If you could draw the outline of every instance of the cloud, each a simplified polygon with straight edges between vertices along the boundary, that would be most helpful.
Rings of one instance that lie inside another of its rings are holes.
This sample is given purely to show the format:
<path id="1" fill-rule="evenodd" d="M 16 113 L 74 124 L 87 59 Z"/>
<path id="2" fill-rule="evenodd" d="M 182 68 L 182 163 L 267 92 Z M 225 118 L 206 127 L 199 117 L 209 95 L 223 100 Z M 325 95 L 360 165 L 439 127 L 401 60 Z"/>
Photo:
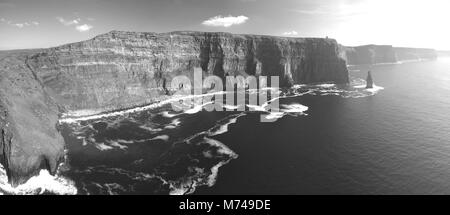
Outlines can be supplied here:
<path id="1" fill-rule="evenodd" d="M 0 18 L 0 22 L 3 23 L 7 24 L 7 25 L 19 28 L 23 28 L 28 26 L 35 25 L 35 26 L 39 25 L 39 23 L 35 21 L 32 21 L 30 25 L 30 22 L 16 23 L 15 23 L 10 20 L 8 20 L 4 18 Z"/>
<path id="2" fill-rule="evenodd" d="M 284 32 L 283 35 L 286 36 L 298 36 L 298 32 L 294 31 L 287 31 L 289 32 Z"/>
<path id="3" fill-rule="evenodd" d="M 202 22 L 203 25 L 217 27 L 229 27 L 233 25 L 237 25 L 245 23 L 249 18 L 243 15 L 235 17 L 230 15 L 226 17 L 220 16 L 221 15 L 217 16 L 216 16 Z"/>
<path id="4" fill-rule="evenodd" d="M 84 24 L 82 25 L 80 25 L 76 26 L 76 30 L 80 31 L 78 32 L 83 32 L 88 31 L 94 27 L 92 25 Z"/>
<path id="5" fill-rule="evenodd" d="M 57 20 L 61 23 L 66 26 L 74 26 L 75 24 L 75 29 L 80 32 L 85 32 L 90 30 L 94 27 L 93 26 L 88 24 L 82 23 L 81 24 L 82 19 L 81 18 L 77 18 L 72 20 L 67 20 L 61 17 L 56 17 Z M 89 20 L 92 18 L 86 18 Z"/>
<path id="6" fill-rule="evenodd" d="M 72 20 L 65 20 L 64 18 L 60 17 L 56 17 L 57 20 L 61 23 L 67 26 L 78 24 L 80 23 L 81 19 L 79 18 Z"/>
<path id="7" fill-rule="evenodd" d="M 22 28 L 26 25 L 23 23 L 17 23 L 12 25 L 15 26 L 19 28 Z"/>

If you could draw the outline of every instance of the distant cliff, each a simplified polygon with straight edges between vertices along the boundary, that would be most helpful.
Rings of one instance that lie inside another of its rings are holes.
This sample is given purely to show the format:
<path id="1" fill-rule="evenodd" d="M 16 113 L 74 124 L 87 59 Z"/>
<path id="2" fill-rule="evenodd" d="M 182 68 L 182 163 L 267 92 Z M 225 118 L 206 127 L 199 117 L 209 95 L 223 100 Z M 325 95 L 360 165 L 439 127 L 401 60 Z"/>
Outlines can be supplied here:
<path id="1" fill-rule="evenodd" d="M 51 48 L 0 56 L 0 162 L 6 169 L 10 182 L 14 185 L 22 183 L 41 169 L 47 169 L 53 174 L 63 157 L 64 142 L 57 128 L 57 122 L 61 113 L 80 113 L 89 114 L 115 110 L 143 105 L 163 99 L 166 95 L 168 84 L 174 76 L 182 74 L 192 78 L 194 67 L 202 68 L 205 76 L 214 74 L 220 77 L 231 75 L 280 76 L 281 87 L 296 84 L 331 82 L 341 84 L 348 83 L 348 73 L 345 61 L 339 53 L 339 46 L 335 40 L 314 38 L 291 38 L 251 35 L 235 35 L 226 33 L 183 32 L 161 33 L 144 33 L 113 31 L 86 41 Z"/>
<path id="2" fill-rule="evenodd" d="M 437 59 L 438 55 L 437 51 L 433 49 L 417 48 L 406 48 L 396 47 L 395 50 L 397 58 L 398 61 L 423 60 L 433 60 Z"/>
<path id="3" fill-rule="evenodd" d="M 341 46 L 341 56 L 346 59 L 348 65 L 378 64 L 389 63 L 395 63 L 403 61 L 413 61 L 428 60 L 432 60 L 436 59 L 438 55 L 436 51 L 432 49 L 412 48 L 407 48 L 395 47 L 388 45 L 364 45 L 366 46 L 348 47 Z"/>
<path id="4" fill-rule="evenodd" d="M 392 46 L 386 45 L 381 46 L 379 45 L 365 45 L 367 46 L 347 47 L 343 47 L 344 55 L 348 65 L 372 64 L 387 63 L 392 63 L 397 62 L 396 54 Z"/>
<path id="5" fill-rule="evenodd" d="M 449 57 L 450 55 L 450 51 L 440 51 L 442 50 L 438 51 L 438 56 L 441 57 Z"/>

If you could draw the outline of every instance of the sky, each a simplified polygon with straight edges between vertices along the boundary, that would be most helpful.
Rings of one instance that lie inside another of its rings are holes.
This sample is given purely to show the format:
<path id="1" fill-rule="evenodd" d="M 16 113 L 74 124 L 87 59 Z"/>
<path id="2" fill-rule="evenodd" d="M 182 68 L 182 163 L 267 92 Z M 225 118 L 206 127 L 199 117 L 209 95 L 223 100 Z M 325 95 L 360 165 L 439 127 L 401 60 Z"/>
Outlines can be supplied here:
<path id="1" fill-rule="evenodd" d="M 97 35 L 114 30 L 149 32 L 167 32 L 181 30 L 187 30 L 271 35 L 293 37 L 328 37 L 337 39 L 340 44 L 351 46 L 370 44 L 391 45 L 402 47 L 412 47 L 433 48 L 441 50 L 450 50 L 450 28 L 448 24 L 450 20 L 450 0 L 445 0 L 0 0 L 0 50 L 36 48 L 45 48 L 89 39 Z"/>

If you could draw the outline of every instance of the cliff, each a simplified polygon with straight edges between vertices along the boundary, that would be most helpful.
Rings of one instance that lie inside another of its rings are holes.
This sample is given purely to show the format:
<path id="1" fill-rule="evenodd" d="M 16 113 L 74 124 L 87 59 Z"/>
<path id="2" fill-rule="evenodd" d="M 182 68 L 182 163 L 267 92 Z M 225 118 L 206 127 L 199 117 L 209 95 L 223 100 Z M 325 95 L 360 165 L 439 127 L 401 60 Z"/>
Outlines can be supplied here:
<path id="1" fill-rule="evenodd" d="M 432 49 L 418 48 L 406 48 L 396 47 L 395 50 L 398 62 L 399 61 L 409 61 L 430 60 L 434 60 L 438 58 L 438 54 L 436 50 Z"/>
<path id="2" fill-rule="evenodd" d="M 51 173 L 55 173 L 59 163 L 64 157 L 64 151 L 63 139 L 56 128 L 59 113 L 58 106 L 55 102 L 46 92 L 44 88 L 36 78 L 35 74 L 31 72 L 26 63 L 27 55 L 12 55 L 2 59 L 0 63 L 0 162 L 6 170 L 9 181 L 15 186 L 24 182 L 31 176 L 38 173 L 39 169 L 47 169 Z"/>
<path id="3" fill-rule="evenodd" d="M 445 51 L 439 50 L 438 53 L 438 57 L 446 57 L 450 56 L 450 51 Z"/>
<path id="4" fill-rule="evenodd" d="M 86 115 L 145 105 L 165 98 L 171 89 L 167 89 L 172 77 L 183 74 L 191 78 L 195 67 L 201 67 L 205 76 L 213 74 L 222 77 L 230 75 L 280 76 L 280 86 L 289 86 L 295 84 L 330 82 L 341 84 L 348 83 L 348 73 L 345 62 L 340 56 L 338 43 L 334 40 L 314 38 L 291 38 L 251 35 L 235 35 L 226 33 L 181 32 L 161 33 L 144 33 L 113 31 L 89 40 L 48 49 L 10 54 L 0 59 L 0 161 L 7 171 L 10 182 L 14 185 L 21 184 L 43 167 L 54 173 L 63 156 L 64 142 L 57 129 L 58 118 L 61 114 Z"/>
<path id="5" fill-rule="evenodd" d="M 433 60 L 437 58 L 437 52 L 433 49 L 411 48 L 394 47 L 389 45 L 364 45 L 366 46 L 348 47 L 341 46 L 341 56 L 346 59 L 347 63 L 350 65 L 378 64 L 389 63 L 396 63 L 402 61 L 412 61 L 429 60 Z"/>
<path id="6" fill-rule="evenodd" d="M 392 46 L 388 45 L 382 45 L 384 46 L 376 45 L 365 45 L 367 46 L 349 47 L 344 47 L 344 55 L 347 61 L 347 64 L 352 65 L 370 64 L 389 63 L 393 63 L 397 62 L 396 54 Z"/>

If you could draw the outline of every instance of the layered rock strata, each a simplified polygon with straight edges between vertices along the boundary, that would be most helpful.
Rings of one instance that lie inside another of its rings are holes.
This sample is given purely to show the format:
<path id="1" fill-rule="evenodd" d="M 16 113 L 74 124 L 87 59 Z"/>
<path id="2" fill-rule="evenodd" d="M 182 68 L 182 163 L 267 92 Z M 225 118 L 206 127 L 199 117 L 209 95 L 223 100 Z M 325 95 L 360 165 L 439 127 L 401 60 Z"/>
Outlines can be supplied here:
<path id="1" fill-rule="evenodd" d="M 167 98 L 172 90 L 169 83 L 174 76 L 185 75 L 192 79 L 194 68 L 202 68 L 204 76 L 215 75 L 220 77 L 241 75 L 268 76 L 279 76 L 281 87 L 286 87 L 295 84 L 304 84 L 330 82 L 340 84 L 349 83 L 345 60 L 340 56 L 338 43 L 331 39 L 309 38 L 291 38 L 251 35 L 235 35 L 227 33 L 184 32 L 158 33 L 145 33 L 113 31 L 88 40 L 47 49 L 13 52 L 0 55 L 0 162 L 6 170 L 10 181 L 13 185 L 21 184 L 42 169 L 55 173 L 59 162 L 63 159 L 64 141 L 58 130 L 58 119 L 63 114 L 80 116 L 141 106 Z"/>

